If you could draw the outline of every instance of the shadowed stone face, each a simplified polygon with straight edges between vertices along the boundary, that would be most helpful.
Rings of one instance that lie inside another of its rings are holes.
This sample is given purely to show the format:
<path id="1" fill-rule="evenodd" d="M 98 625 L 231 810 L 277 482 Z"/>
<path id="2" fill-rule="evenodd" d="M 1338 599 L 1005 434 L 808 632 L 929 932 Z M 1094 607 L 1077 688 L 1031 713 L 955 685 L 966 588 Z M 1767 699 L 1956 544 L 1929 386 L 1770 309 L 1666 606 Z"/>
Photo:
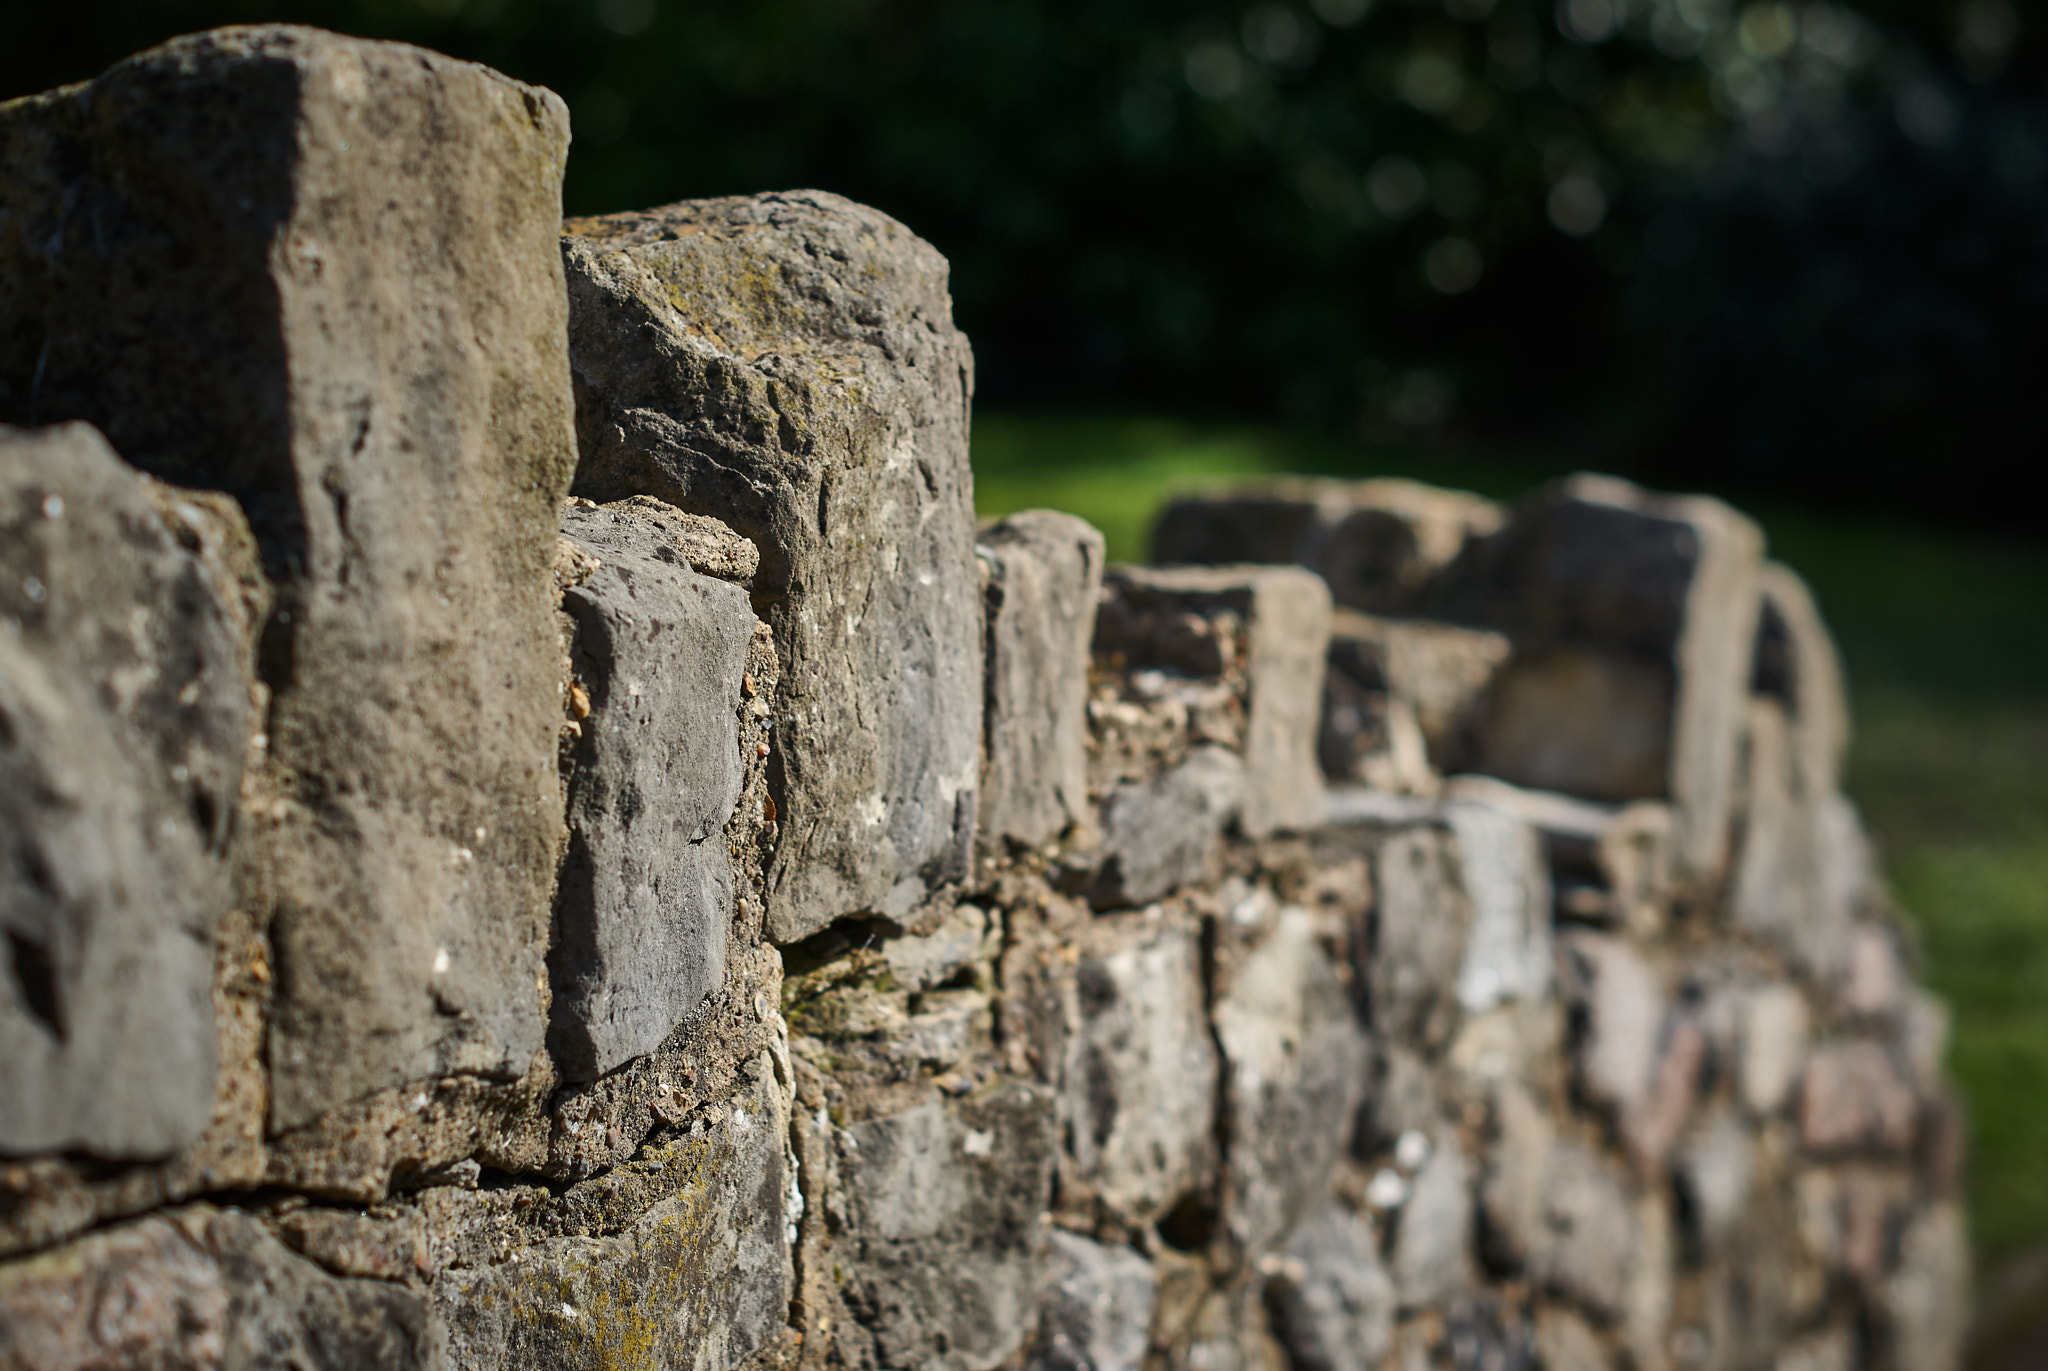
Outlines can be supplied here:
<path id="1" fill-rule="evenodd" d="M 800 192 L 673 205 L 655 211 L 573 222 L 565 240 L 581 451 L 577 492 L 604 501 L 641 493 L 726 522 L 761 548 L 755 604 L 772 628 L 784 671 L 774 714 L 780 842 L 769 873 L 769 932 L 778 943 L 801 939 L 843 915 L 869 911 L 900 918 L 966 869 L 975 825 L 982 710 L 983 629 L 966 439 L 972 356 L 951 320 L 944 259 L 890 218 L 829 194 Z"/>

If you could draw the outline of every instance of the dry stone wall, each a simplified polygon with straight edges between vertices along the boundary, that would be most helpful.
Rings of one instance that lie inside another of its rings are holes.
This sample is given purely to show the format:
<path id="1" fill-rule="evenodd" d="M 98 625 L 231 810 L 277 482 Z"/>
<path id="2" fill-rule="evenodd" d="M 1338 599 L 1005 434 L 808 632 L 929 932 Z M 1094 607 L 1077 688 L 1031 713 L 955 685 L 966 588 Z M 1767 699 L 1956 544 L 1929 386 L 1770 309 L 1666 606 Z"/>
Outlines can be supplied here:
<path id="1" fill-rule="evenodd" d="M 83 85 L 0 106 L 0 979 L 0 1368 L 660 1367 L 1096 1371 L 1645 1371 L 1953 1368 L 1965 1305 L 1958 1114 L 1942 1080 L 1943 1024 L 1838 778 L 1848 727 L 1838 663 L 1810 594 L 1727 506 L 1579 476 L 1510 506 L 1397 482 L 1281 483 L 1180 501 L 1160 521 L 1158 567 L 1105 567 L 1099 533 L 1048 511 L 976 528 L 966 448 L 973 372 L 937 252 L 884 215 L 819 192 L 761 195 L 560 224 L 566 114 L 555 96 L 434 54 L 287 27 L 181 38 Z"/>

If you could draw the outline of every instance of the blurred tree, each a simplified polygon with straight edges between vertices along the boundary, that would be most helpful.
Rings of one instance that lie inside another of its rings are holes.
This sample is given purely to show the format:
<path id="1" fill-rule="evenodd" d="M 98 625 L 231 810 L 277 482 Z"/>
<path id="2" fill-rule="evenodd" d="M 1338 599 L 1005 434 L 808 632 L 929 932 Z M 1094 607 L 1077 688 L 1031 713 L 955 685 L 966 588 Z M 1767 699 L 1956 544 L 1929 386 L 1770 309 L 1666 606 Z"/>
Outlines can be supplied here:
<path id="1" fill-rule="evenodd" d="M 0 91 L 13 94 L 81 77 L 169 33 L 226 22 L 285 18 L 424 43 L 556 88 L 570 101 L 577 137 L 567 198 L 575 213 L 775 187 L 817 184 L 881 206 L 936 242 L 954 261 L 957 312 L 978 343 L 983 396 L 1003 402 L 1164 406 L 1314 422 L 1407 441 L 1466 435 L 1584 444 L 1588 459 L 1708 484 L 1733 450 L 1731 474 L 1779 486 L 1784 462 L 1833 471 L 1941 432 L 1940 378 L 1975 368 L 1978 411 L 2011 418 L 2009 327 L 1956 320 L 2023 315 L 2000 279 L 2026 275 L 2036 303 L 2043 258 L 2019 203 L 1979 245 L 1993 265 L 1949 268 L 1955 238 L 1927 197 L 1979 186 L 1949 221 L 1990 204 L 2043 144 L 2037 121 L 2011 117 L 2013 154 L 1960 154 L 1966 109 L 2032 85 L 2039 59 L 2008 0 L 1916 5 L 1886 0 L 1557 0 L 102 0 L 74 9 L 39 5 L 11 20 Z M 1968 333 L 1981 341 L 1917 371 L 1903 358 Z M 1884 499 L 1897 481 L 1851 486 Z"/>

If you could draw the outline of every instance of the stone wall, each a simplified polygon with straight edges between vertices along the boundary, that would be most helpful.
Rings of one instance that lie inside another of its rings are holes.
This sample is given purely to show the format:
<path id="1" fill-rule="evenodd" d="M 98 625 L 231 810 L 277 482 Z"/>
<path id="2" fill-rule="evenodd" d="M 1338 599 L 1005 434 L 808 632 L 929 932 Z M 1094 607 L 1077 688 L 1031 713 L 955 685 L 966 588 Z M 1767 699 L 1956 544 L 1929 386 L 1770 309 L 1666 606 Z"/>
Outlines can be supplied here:
<path id="1" fill-rule="evenodd" d="M 1951 1368 L 1964 1310 L 1958 1114 L 1942 1082 L 1943 1010 L 1912 983 L 1912 948 L 1837 781 L 1848 730 L 1838 664 L 1810 595 L 1727 506 L 1580 476 L 1510 506 L 1394 482 L 1268 485 L 1174 504 L 1157 530 L 1161 567 L 1104 567 L 1101 535 L 1054 512 L 975 526 L 967 445 L 973 370 L 938 253 L 881 213 L 809 191 L 559 223 L 567 112 L 553 94 L 414 49 L 277 27 L 182 38 L 79 86 L 0 106 L 0 601 L 0 1367 L 689 1367 L 1259 1371 Z"/>

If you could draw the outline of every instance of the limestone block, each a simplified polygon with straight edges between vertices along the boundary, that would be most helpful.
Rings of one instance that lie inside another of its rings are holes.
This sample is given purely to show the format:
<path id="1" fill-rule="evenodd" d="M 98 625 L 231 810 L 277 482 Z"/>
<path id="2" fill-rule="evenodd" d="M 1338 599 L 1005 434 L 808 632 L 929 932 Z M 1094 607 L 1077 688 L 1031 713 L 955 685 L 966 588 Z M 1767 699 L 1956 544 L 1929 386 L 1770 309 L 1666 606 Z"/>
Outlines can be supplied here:
<path id="1" fill-rule="evenodd" d="M 1211 1177 L 1216 1163 L 1217 1059 L 1205 1012 L 1204 972 L 1198 930 L 1186 923 L 1145 920 L 1131 915 L 1111 946 L 1085 949 L 1074 967 L 1075 1025 L 1069 1036 L 1063 1105 L 1075 1170 L 1112 1210 L 1146 1226 Z"/>
<path id="2" fill-rule="evenodd" d="M 1265 938 L 1233 968 L 1212 1012 L 1217 1038 L 1225 1057 L 1228 1120 L 1226 1219 L 1241 1248 L 1255 1253 L 1278 1241 L 1319 1205 L 1348 1146 L 1347 1126 L 1360 1105 L 1371 1064 L 1370 1042 L 1353 1017 L 1348 993 L 1324 947 L 1319 916 L 1295 905 L 1281 908 Z"/>
<path id="3" fill-rule="evenodd" d="M 568 116 L 556 96 L 432 52 L 288 27 L 249 27 L 184 37 L 123 62 L 92 83 L 8 104 L 0 117 L 7 176 L 0 205 L 0 418 L 89 419 L 138 467 L 177 483 L 225 491 L 243 504 L 278 592 L 259 663 L 270 688 L 267 772 L 279 794 L 260 859 L 275 899 L 278 994 L 270 1027 L 272 1125 L 291 1128 L 334 1104 L 404 1080 L 461 1073 L 510 1079 L 526 1069 L 542 1042 L 542 957 L 561 821 L 554 764 L 557 704 L 552 583 L 555 509 L 575 461 L 557 230 Z"/>
<path id="4" fill-rule="evenodd" d="M 1795 572 L 1779 563 L 1765 562 L 1758 575 L 1760 606 L 1750 685 L 1751 694 L 1778 701 L 1790 724 L 1794 782 L 1799 793 L 1816 800 L 1837 791 L 1850 733 L 1850 717 L 1839 654 L 1809 589 Z"/>
<path id="5" fill-rule="evenodd" d="M 1326 1205 L 1298 1229 L 1286 1248 L 1279 1275 L 1269 1281 L 1269 1297 L 1274 1302 L 1278 1331 L 1292 1365 L 1307 1371 L 1376 1371 L 1391 1349 L 1397 1301 L 1393 1282 L 1381 1261 L 1377 1236 L 1370 1222 L 1336 1203 Z"/>
<path id="6" fill-rule="evenodd" d="M 1246 782 L 1246 768 L 1238 755 L 1216 746 L 1204 746 L 1193 749 L 1178 765 L 1146 782 L 1122 782 L 1109 792 L 1102 805 L 1102 840 L 1087 893 L 1093 906 L 1103 909 L 1146 903 L 1208 875 L 1225 829 L 1232 818 L 1240 816 Z"/>
<path id="7" fill-rule="evenodd" d="M 1456 979 L 1456 996 L 1466 1014 L 1481 1014 L 1508 1000 L 1542 1001 L 1550 990 L 1554 957 L 1551 933 L 1552 895 L 1548 863 L 1535 830 L 1514 815 L 1491 805 L 1455 802 L 1445 806 L 1444 818 L 1455 840 L 1460 880 L 1472 918 Z"/>
<path id="8" fill-rule="evenodd" d="M 1008 1078 L 1002 1078 L 950 1107 L 935 1101 L 854 1125 L 840 1145 L 852 1234 L 847 1253 L 848 1301 L 859 1309 L 883 1365 L 918 1365 L 940 1371 L 986 1371 L 1016 1354 L 1034 1328 L 1044 1266 L 1042 1217 L 1048 1204 L 1056 1135 L 1052 1093 Z"/>
<path id="9" fill-rule="evenodd" d="M 1627 1120 L 1643 1107 L 1650 1097 L 1660 1059 L 1667 1006 L 1662 986 L 1653 969 L 1622 939 L 1576 931 L 1562 939 L 1565 999 L 1573 1006 L 1580 1026 L 1574 1059 L 1578 1078 L 1588 1099 Z"/>
<path id="10" fill-rule="evenodd" d="M 249 1214 L 197 1204 L 94 1233 L 60 1248 L 0 1266 L 0 1367 L 8 1371 L 89 1371 L 114 1365 L 202 1371 L 223 1367 L 302 1367 L 312 1371 L 348 1371 L 369 1366 L 424 1370 L 441 1366 L 429 1304 L 420 1294 L 392 1281 L 337 1278 L 292 1253 Z"/>
<path id="11" fill-rule="evenodd" d="M 791 1256 L 797 1191 L 788 1148 L 790 1100 L 770 1056 L 762 1055 L 742 1092 L 665 1141 L 649 1145 L 624 1164 L 571 1188 L 554 1205 L 536 1205 L 524 1216 L 540 1233 L 499 1215 L 487 1230 L 482 1250 L 448 1262 L 432 1281 L 433 1305 L 446 1326 L 452 1364 L 481 1371 L 632 1366 L 675 1371 L 727 1371 L 769 1342 L 786 1326 L 793 1279 Z M 514 1260 L 504 1260 L 505 1238 L 515 1238 Z"/>
<path id="12" fill-rule="evenodd" d="M 1564 1142 L 1552 1150 L 1546 1169 L 1542 1207 L 1543 1223 L 1530 1249 L 1528 1267 L 1532 1281 L 1572 1299 L 1602 1319 L 1616 1319 L 1624 1312 L 1638 1244 L 1630 1199 L 1618 1176 L 1597 1156 L 1576 1143 Z"/>
<path id="13" fill-rule="evenodd" d="M 640 493 L 725 522 L 760 547 L 755 604 L 772 628 L 783 671 L 774 707 L 779 843 L 769 871 L 769 933 L 778 943 L 799 940 L 845 914 L 871 911 L 898 918 L 966 869 L 975 826 L 983 699 L 983 624 L 966 441 L 972 363 L 966 339 L 952 326 L 945 259 L 898 223 L 875 211 L 818 191 L 681 203 L 652 211 L 573 221 L 561 243 L 568 276 L 581 460 L 576 490 L 599 501 Z"/>
<path id="14" fill-rule="evenodd" d="M 582 582 L 564 591 L 563 607 L 577 627 L 570 662 L 591 706 L 574 750 L 569 790 L 570 841 L 557 892 L 556 943 L 550 954 L 553 1001 L 550 1046 L 567 1080 L 590 1080 L 655 1047 L 724 978 L 727 932 L 733 916 L 734 878 L 725 830 L 741 791 L 741 682 L 755 619 L 743 588 L 693 572 L 677 540 L 680 517 L 646 499 L 605 507 L 569 506 L 562 515 L 563 534 L 599 564 Z"/>
<path id="15" fill-rule="evenodd" d="M 1249 837 L 1314 827 L 1323 821 L 1327 808 L 1316 760 L 1330 617 L 1329 591 L 1318 578 L 1296 568 L 1206 567 L 1157 568 L 1116 567 L 1106 573 L 1094 644 L 1097 658 L 1117 660 L 1127 669 L 1150 668 L 1185 676 L 1226 678 L 1241 688 L 1245 720 L 1241 748 L 1246 778 L 1240 823 Z"/>
<path id="16" fill-rule="evenodd" d="M 1613 801 L 1668 798 L 1677 809 L 1676 854 L 1682 875 L 1697 880 L 1722 870 L 1736 777 L 1737 746 L 1758 619 L 1762 536 L 1751 522 L 1710 498 L 1657 496 L 1612 479 L 1578 475 L 1521 504 L 1500 532 L 1474 541 L 1432 584 L 1425 603 L 1432 615 L 1506 632 L 1516 645 L 1480 730 L 1481 769 L 1518 783 Z"/>
<path id="17" fill-rule="evenodd" d="M 1050 1371 L 1139 1371 L 1147 1351 L 1149 1329 L 1157 1292 L 1157 1278 L 1147 1258 L 1127 1247 L 1110 1247 L 1057 1229 L 1050 1233 L 1046 1290 L 1041 1307 L 1040 1337 L 1025 1364 Z"/>
<path id="18" fill-rule="evenodd" d="M 1399 1215 L 1390 1266 L 1403 1310 L 1442 1304 L 1466 1289 L 1473 1279 L 1471 1175 L 1467 1161 L 1457 1146 L 1441 1141 L 1419 1173 Z"/>
<path id="19" fill-rule="evenodd" d="M 251 676 L 239 603 L 194 550 L 194 531 L 158 513 L 148 481 L 124 465 L 89 426 L 73 423 L 31 432 L 0 427 L 0 827 L 10 852 L 0 867 L 0 914 L 9 973 L 0 982 L 0 1153 L 81 1149 L 108 1159 L 163 1155 L 198 1137 L 215 1103 L 214 933 L 231 898 L 226 858 L 234 823 L 251 713 Z"/>
<path id="20" fill-rule="evenodd" d="M 1334 779 L 1355 779 L 1377 788 L 1429 794 L 1434 775 L 1462 767 L 1475 745 L 1472 735 L 1489 685 L 1509 656 L 1508 639 L 1496 633 L 1422 621 L 1385 619 L 1341 608 L 1334 612 L 1325 704 L 1319 750 L 1325 772 Z"/>
<path id="21" fill-rule="evenodd" d="M 980 828 L 986 840 L 1005 838 L 1035 846 L 1057 837 L 1071 824 L 1087 822 L 1087 677 L 1104 561 L 1102 534 L 1077 517 L 1047 511 L 1026 511 L 980 531 L 976 547 L 987 573 L 987 676 Z"/>
<path id="22" fill-rule="evenodd" d="M 1457 879 L 1456 857 L 1441 833 L 1426 827 L 1396 832 L 1376 851 L 1373 869 L 1376 903 L 1367 936 L 1354 940 L 1355 972 L 1365 995 L 1370 1022 L 1378 1032 L 1402 1044 L 1427 1048 L 1443 1046 L 1455 1027 L 1458 1010 L 1456 986 L 1472 915 Z"/>
<path id="23" fill-rule="evenodd" d="M 1802 1143 L 1813 1152 L 1836 1152 L 1868 1149 L 1901 1153 L 1913 1146 L 1920 1108 L 1908 1077 L 1884 1046 L 1867 1040 L 1842 1040 L 1815 1045 L 1802 1077 L 1798 1114 Z"/>
<path id="24" fill-rule="evenodd" d="M 912 994 L 945 984 L 978 959 L 992 961 L 1001 951 L 1002 929 L 1000 921 L 978 906 L 962 903 L 949 910 L 928 934 L 899 936 L 882 942 L 878 947 L 899 985 Z"/>
<path id="25" fill-rule="evenodd" d="M 1498 506 L 1477 496 L 1393 478 L 1352 482 L 1293 480 L 1263 482 L 1218 494 L 1178 498 L 1163 510 L 1152 536 L 1155 562 L 1199 564 L 1296 562 L 1324 576 L 1338 604 L 1379 613 L 1405 613 L 1435 572 L 1454 559 L 1469 538 L 1496 530 L 1502 520 Z"/>

